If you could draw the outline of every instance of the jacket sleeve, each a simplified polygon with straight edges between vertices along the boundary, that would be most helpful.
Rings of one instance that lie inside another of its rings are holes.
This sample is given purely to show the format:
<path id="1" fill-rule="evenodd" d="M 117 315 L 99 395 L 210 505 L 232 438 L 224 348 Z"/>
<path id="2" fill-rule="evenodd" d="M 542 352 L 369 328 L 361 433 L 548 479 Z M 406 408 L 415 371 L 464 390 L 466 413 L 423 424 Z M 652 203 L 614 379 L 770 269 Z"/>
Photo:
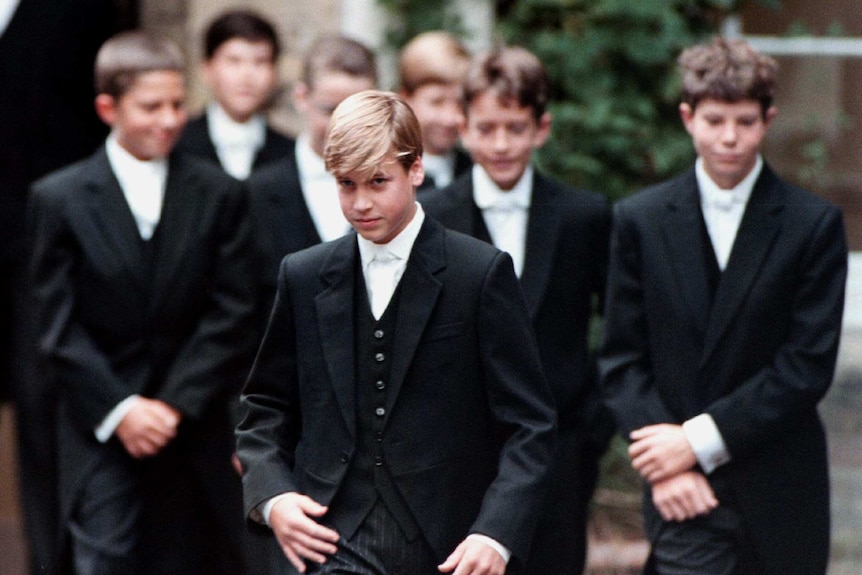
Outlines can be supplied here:
<path id="1" fill-rule="evenodd" d="M 647 313 L 645 306 L 640 238 L 636 223 L 629 218 L 622 207 L 617 203 L 614 212 L 614 222 L 611 237 L 610 258 L 605 307 L 604 339 L 599 358 L 601 385 L 606 404 L 613 414 L 621 433 L 626 437 L 632 431 L 647 425 L 676 421 L 654 387 L 654 378 L 651 370 Z"/>
<path id="2" fill-rule="evenodd" d="M 497 475 L 487 490 L 477 519 L 471 530 L 491 537 L 506 547 L 518 558 L 525 559 L 543 500 L 545 482 L 556 448 L 556 416 L 552 399 L 545 380 L 524 301 L 508 254 L 498 252 L 486 276 L 480 298 L 479 335 L 481 358 L 490 408 L 505 438 L 500 457 Z"/>
<path id="3" fill-rule="evenodd" d="M 707 407 L 706 412 L 712 416 L 732 456 L 737 457 L 759 447 L 772 436 L 792 431 L 801 414 L 812 412 L 827 391 L 833 377 L 841 329 L 847 268 L 847 249 L 842 217 L 838 208 L 830 207 L 818 221 L 801 254 L 798 281 L 794 288 L 789 326 L 784 340 L 775 353 L 774 360 L 726 395 Z"/>

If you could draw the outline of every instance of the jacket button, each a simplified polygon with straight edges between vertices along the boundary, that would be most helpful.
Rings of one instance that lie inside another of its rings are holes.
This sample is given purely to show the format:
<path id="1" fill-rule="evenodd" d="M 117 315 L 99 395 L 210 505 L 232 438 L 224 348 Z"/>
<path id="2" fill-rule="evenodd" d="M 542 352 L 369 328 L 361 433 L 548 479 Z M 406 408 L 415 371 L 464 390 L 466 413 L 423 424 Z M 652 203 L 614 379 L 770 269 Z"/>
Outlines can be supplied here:
<path id="1" fill-rule="evenodd" d="M 375 330 L 373 334 L 375 339 L 382 339 L 384 336 L 384 332 L 385 331 L 377 329 L 379 330 Z"/>
<path id="2" fill-rule="evenodd" d="M 375 456 L 374 460 L 375 464 L 375 466 L 382 466 L 383 462 L 383 460 L 382 456 Z"/>
<path id="3" fill-rule="evenodd" d="M 379 407 L 375 409 L 375 414 L 379 417 L 381 417 L 385 415 L 385 408 L 381 407 Z"/>
<path id="4" fill-rule="evenodd" d="M 340 455 L 340 461 L 343 463 L 347 463 L 349 460 L 348 454 L 346 452 L 342 452 Z"/>
<path id="5" fill-rule="evenodd" d="M 385 359 L 385 354 L 383 353 L 379 353 L 375 354 L 375 360 L 378 362 L 383 362 Z"/>
<path id="6" fill-rule="evenodd" d="M 377 381 L 376 381 L 375 385 L 378 390 L 382 390 L 385 389 L 385 385 L 384 381 L 380 380 L 379 380 Z"/>

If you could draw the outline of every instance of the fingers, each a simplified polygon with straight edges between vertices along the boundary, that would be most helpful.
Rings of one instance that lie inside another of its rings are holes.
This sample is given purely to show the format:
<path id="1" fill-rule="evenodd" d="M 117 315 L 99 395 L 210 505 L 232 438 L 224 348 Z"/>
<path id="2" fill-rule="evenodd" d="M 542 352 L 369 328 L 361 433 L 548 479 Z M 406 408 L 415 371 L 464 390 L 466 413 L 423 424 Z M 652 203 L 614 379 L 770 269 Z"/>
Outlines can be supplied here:
<path id="1" fill-rule="evenodd" d="M 306 496 L 296 493 L 288 493 L 274 504 L 270 514 L 270 524 L 288 560 L 301 572 L 305 571 L 304 561 L 309 560 L 318 563 L 325 563 L 328 557 L 337 551 L 336 544 L 340 537 L 337 532 L 314 521 L 310 516 L 322 516 L 329 509 Z"/>
<path id="2" fill-rule="evenodd" d="M 458 565 L 464 553 L 464 543 L 462 542 L 447 558 L 442 564 L 438 566 L 438 570 L 444 573 L 452 572 Z"/>
<path id="3" fill-rule="evenodd" d="M 664 520 L 669 521 L 683 521 L 707 514 L 717 507 L 719 503 L 711 487 L 706 479 L 702 474 L 695 472 L 686 472 L 652 485 L 653 497 L 653 502 Z"/>

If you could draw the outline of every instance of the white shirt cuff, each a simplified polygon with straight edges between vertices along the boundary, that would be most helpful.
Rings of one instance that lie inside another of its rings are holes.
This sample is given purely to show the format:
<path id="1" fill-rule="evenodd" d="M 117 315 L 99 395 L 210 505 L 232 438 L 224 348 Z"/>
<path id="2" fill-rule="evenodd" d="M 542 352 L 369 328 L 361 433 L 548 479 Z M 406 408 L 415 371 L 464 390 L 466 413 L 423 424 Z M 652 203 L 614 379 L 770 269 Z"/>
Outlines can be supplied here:
<path id="1" fill-rule="evenodd" d="M 267 526 L 271 527 L 270 521 L 270 517 L 272 509 L 276 503 L 287 495 L 289 493 L 283 493 L 269 499 L 262 504 L 258 505 L 252 512 L 252 520 L 262 521 Z"/>
<path id="2" fill-rule="evenodd" d="M 729 462 L 731 458 L 724 441 L 712 417 L 707 413 L 696 416 L 682 424 L 683 431 L 693 450 L 700 466 L 707 475 L 713 472 L 716 468 Z"/>
<path id="3" fill-rule="evenodd" d="M 131 410 L 135 401 L 141 396 L 137 395 L 131 395 L 122 401 L 113 408 L 94 431 L 97 439 L 100 443 L 106 443 L 111 437 L 124 418 Z"/>
<path id="4" fill-rule="evenodd" d="M 478 533 L 471 533 L 467 538 L 472 538 L 481 541 L 496 551 L 503 559 L 507 565 L 511 556 L 511 551 L 491 537 Z"/>

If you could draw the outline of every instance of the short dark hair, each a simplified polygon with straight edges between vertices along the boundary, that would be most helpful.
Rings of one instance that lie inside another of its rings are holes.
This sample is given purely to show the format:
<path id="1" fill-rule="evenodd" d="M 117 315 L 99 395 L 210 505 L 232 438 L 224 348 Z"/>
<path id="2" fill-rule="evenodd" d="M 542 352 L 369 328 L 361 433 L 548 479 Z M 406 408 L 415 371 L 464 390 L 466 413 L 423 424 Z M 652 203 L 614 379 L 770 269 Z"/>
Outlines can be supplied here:
<path id="1" fill-rule="evenodd" d="M 483 93 L 490 91 L 500 100 L 515 100 L 520 106 L 531 108 L 537 120 L 545 113 L 549 97 L 550 85 L 548 75 L 541 61 L 533 54 L 524 48 L 516 46 L 500 46 L 482 54 L 473 60 L 465 78 L 463 94 L 465 112 L 469 113 L 468 109 L 473 100 Z"/>
<path id="2" fill-rule="evenodd" d="M 236 38 L 252 42 L 266 42 L 272 47 L 272 61 L 278 60 L 281 50 L 281 46 L 275 28 L 270 22 L 254 11 L 248 10 L 231 10 L 220 15 L 211 22 L 204 35 L 204 55 L 206 60 L 211 59 L 220 46 L 232 39 Z"/>
<path id="3" fill-rule="evenodd" d="M 746 41 L 739 39 L 733 40 L 715 36 L 711 42 L 694 46 L 683 51 L 678 60 L 679 67 L 682 78 L 682 101 L 688 104 L 694 109 L 701 100 L 712 99 L 729 102 L 736 102 L 746 99 L 758 101 L 764 114 L 772 106 L 776 84 L 777 63 L 770 57 L 758 52 Z"/>
<path id="4" fill-rule="evenodd" d="M 358 41 L 339 35 L 324 35 L 316 39 L 307 51 L 303 61 L 302 80 L 310 89 L 314 87 L 315 81 L 320 74 L 329 72 L 345 74 L 354 77 L 367 78 L 377 85 L 377 67 L 374 53 L 366 46 Z"/>
<path id="5" fill-rule="evenodd" d="M 97 53 L 94 69 L 95 85 L 97 93 L 106 94 L 116 99 L 122 97 L 130 88 L 140 74 L 155 71 L 175 71 L 184 74 L 185 64 L 182 52 L 173 41 L 137 30 L 120 33 L 107 40 Z"/>

